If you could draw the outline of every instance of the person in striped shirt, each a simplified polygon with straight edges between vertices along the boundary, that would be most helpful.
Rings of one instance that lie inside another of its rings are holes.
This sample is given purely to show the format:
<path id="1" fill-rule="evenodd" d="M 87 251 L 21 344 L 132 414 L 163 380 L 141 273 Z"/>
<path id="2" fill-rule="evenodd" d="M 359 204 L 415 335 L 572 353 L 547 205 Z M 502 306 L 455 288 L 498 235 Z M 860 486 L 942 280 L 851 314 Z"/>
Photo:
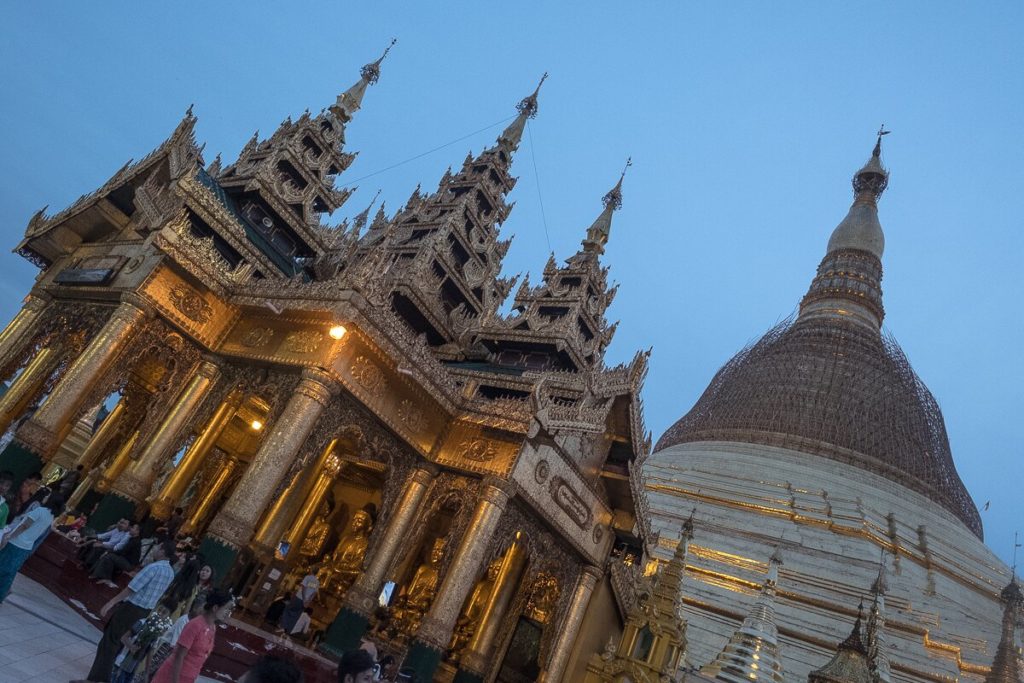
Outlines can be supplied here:
<path id="1" fill-rule="evenodd" d="M 114 661 L 122 645 L 122 638 L 136 622 L 154 609 L 175 576 L 171 564 L 176 559 L 174 541 L 166 541 L 152 553 L 153 561 L 138 572 L 126 588 L 105 604 L 100 611 L 100 616 L 108 619 L 87 679 L 80 679 L 72 683 L 108 683 L 111 678 Z"/>

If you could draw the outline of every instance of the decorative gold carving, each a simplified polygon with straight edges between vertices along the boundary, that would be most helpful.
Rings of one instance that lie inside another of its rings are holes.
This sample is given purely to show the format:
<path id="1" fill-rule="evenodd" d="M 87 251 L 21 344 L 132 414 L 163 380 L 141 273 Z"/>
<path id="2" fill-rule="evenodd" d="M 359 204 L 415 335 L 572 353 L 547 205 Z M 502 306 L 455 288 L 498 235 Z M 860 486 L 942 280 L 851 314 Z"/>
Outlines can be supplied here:
<path id="1" fill-rule="evenodd" d="M 525 612 L 527 617 L 542 624 L 548 623 L 560 596 L 560 589 L 557 578 L 553 574 L 546 572 L 540 572 L 531 586 Z"/>
<path id="2" fill-rule="evenodd" d="M 323 333 L 312 330 L 299 330 L 288 333 L 283 343 L 283 348 L 287 351 L 298 354 L 309 354 L 314 352 L 318 348 L 324 337 Z"/>
<path id="3" fill-rule="evenodd" d="M 246 331 L 241 338 L 240 343 L 244 346 L 250 348 L 261 348 L 267 346 L 275 334 L 274 330 L 268 327 L 259 326 L 255 326 Z"/>
<path id="4" fill-rule="evenodd" d="M 555 502 L 581 529 L 586 529 L 589 524 L 591 512 L 585 501 L 576 493 L 562 477 L 557 476 L 552 479 L 550 487 L 551 496 Z"/>
<path id="5" fill-rule="evenodd" d="M 201 325 L 210 321 L 213 312 L 212 308 L 201 295 L 183 284 L 177 284 L 170 289 L 169 297 L 175 308 L 187 318 Z"/>
<path id="6" fill-rule="evenodd" d="M 422 409 L 414 404 L 410 399 L 403 399 L 399 404 L 397 414 L 400 422 L 413 432 L 417 432 L 423 429 L 426 425 L 426 418 Z"/>
<path id="7" fill-rule="evenodd" d="M 497 455 L 497 451 L 489 441 L 481 438 L 475 439 L 467 439 L 460 444 L 459 449 L 464 457 L 469 460 L 483 463 L 491 461 Z"/>
<path id="8" fill-rule="evenodd" d="M 368 357 L 360 355 L 353 361 L 350 371 L 354 379 L 365 389 L 374 395 L 378 395 L 382 393 L 386 385 L 385 379 L 383 373 L 379 367 L 372 361 Z"/>

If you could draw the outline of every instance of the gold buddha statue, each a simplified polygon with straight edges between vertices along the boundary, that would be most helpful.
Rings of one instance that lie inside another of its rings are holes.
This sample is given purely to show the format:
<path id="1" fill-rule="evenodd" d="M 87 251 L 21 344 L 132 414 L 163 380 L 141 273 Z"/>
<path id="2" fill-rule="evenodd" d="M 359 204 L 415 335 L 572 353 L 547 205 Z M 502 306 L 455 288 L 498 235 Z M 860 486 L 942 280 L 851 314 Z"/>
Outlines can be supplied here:
<path id="1" fill-rule="evenodd" d="M 557 578 L 548 572 L 540 572 L 534 581 L 531 587 L 525 611 L 527 617 L 541 624 L 546 624 L 552 615 L 556 606 L 560 592 Z"/>
<path id="2" fill-rule="evenodd" d="M 330 527 L 327 521 L 329 510 L 327 503 L 324 503 L 319 514 L 312 523 L 299 549 L 300 556 L 306 561 L 313 561 L 319 556 L 328 537 L 330 532 Z"/>
<path id="3" fill-rule="evenodd" d="M 439 568 L 444 553 L 445 539 L 439 538 L 434 540 L 427 563 L 420 565 L 417 569 L 412 580 L 397 603 L 394 613 L 394 622 L 398 630 L 407 635 L 413 635 L 418 628 L 423 616 L 431 604 L 438 588 Z"/>
<path id="4" fill-rule="evenodd" d="M 495 589 L 502 562 L 500 558 L 493 561 L 488 567 L 484 576 L 476 585 L 463 611 L 458 618 L 449 646 L 450 656 L 450 661 L 457 662 L 461 657 L 462 652 L 482 622 L 488 602 Z"/>
<path id="5" fill-rule="evenodd" d="M 372 522 L 368 513 L 362 509 L 354 513 L 346 531 L 341 538 L 332 554 L 323 565 L 318 573 L 318 578 L 322 591 L 342 596 L 356 579 L 362 570 L 362 564 L 366 553 Z"/>

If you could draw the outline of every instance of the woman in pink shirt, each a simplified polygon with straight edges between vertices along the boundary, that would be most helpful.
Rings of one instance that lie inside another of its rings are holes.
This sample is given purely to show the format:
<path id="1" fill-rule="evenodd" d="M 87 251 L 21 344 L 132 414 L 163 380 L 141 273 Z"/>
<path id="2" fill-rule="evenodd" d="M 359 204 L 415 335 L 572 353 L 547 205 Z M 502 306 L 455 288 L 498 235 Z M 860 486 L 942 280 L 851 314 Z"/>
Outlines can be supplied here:
<path id="1" fill-rule="evenodd" d="M 232 596 L 228 592 L 217 589 L 209 593 L 202 613 L 188 622 L 178 639 L 177 644 L 173 652 L 158 670 L 151 683 L 194 683 L 200 674 L 203 665 L 214 647 L 216 622 L 226 620 L 234 605 Z"/>

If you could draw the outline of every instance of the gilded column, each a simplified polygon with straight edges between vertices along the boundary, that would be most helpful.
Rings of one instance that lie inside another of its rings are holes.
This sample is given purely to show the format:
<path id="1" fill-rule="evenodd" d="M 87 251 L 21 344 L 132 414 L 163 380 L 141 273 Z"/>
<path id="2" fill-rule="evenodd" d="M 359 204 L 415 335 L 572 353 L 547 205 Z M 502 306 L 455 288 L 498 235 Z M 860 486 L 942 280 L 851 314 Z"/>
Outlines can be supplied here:
<path id="1" fill-rule="evenodd" d="M 431 680 L 450 639 L 459 611 L 475 582 L 485 553 L 502 514 L 512 494 L 512 489 L 508 483 L 494 478 L 487 478 L 483 486 L 471 522 L 459 546 L 437 594 L 414 639 L 407 656 L 406 665 L 416 670 L 418 676 L 424 680 Z"/>
<path id="2" fill-rule="evenodd" d="M 590 598 L 598 580 L 602 575 L 601 570 L 591 565 L 582 567 L 568 611 L 562 623 L 556 640 L 552 648 L 552 653 L 547 667 L 541 673 L 538 679 L 538 683 L 557 683 L 561 681 L 580 627 L 589 604 Z"/>
<path id="3" fill-rule="evenodd" d="M 257 452 L 231 497 L 211 524 L 202 545 L 203 554 L 219 576 L 225 576 L 237 556 L 238 550 L 251 540 L 256 522 L 271 503 L 275 492 L 332 395 L 337 385 L 325 372 L 307 369 L 284 409 Z"/>
<path id="4" fill-rule="evenodd" d="M 243 398 L 243 393 L 236 391 L 225 401 L 219 405 L 214 413 L 167 479 L 151 503 L 151 515 L 165 521 L 186 491 L 208 455 L 237 411 Z"/>
<path id="5" fill-rule="evenodd" d="M 130 301 L 123 301 L 113 313 L 110 318 L 77 358 L 72 362 L 37 412 L 19 429 L 18 437 L 35 451 L 41 459 L 46 459 L 58 445 L 56 441 L 67 423 L 74 416 L 86 394 L 95 382 L 107 371 L 130 340 L 138 327 L 152 312 L 147 303 L 133 296 Z"/>
<path id="6" fill-rule="evenodd" d="M 313 486 L 309 491 L 292 524 L 285 537 L 292 548 L 299 549 L 316 515 L 327 492 L 331 487 L 340 469 L 340 462 L 336 455 L 330 454 L 320 469 Z"/>
<path id="7" fill-rule="evenodd" d="M 29 403 L 45 382 L 59 361 L 59 354 L 53 347 L 44 347 L 37 352 L 0 399 L 0 433 L 6 432 L 14 420 L 27 408 Z"/>
<path id="8" fill-rule="evenodd" d="M 510 604 L 517 590 L 527 557 L 520 543 L 515 541 L 509 548 L 504 558 L 493 590 L 484 608 L 480 624 L 467 644 L 466 651 L 461 658 L 459 670 L 455 676 L 454 683 L 482 683 L 491 664 L 492 650 L 500 627 Z"/>
<path id="9" fill-rule="evenodd" d="M 328 629 L 321 646 L 325 650 L 338 654 L 356 647 L 365 632 L 383 586 L 387 572 L 401 548 L 407 541 L 413 522 L 417 517 L 424 497 L 438 470 L 434 465 L 423 463 L 409 476 L 403 491 L 369 563 L 344 596 L 344 603 L 339 613 Z"/>
<path id="10" fill-rule="evenodd" d="M 112 483 L 124 470 L 127 466 L 130 460 L 130 455 L 139 435 L 138 431 L 134 431 L 122 444 L 108 465 L 103 470 L 97 482 L 96 487 L 100 492 L 105 493 L 109 490 Z"/>
<path id="11" fill-rule="evenodd" d="M 131 461 L 131 454 L 139 436 L 139 432 L 135 431 L 127 438 L 99 477 L 94 487 L 96 492 L 100 494 L 106 494 L 110 491 L 112 483 L 117 480 Z M 104 510 L 97 509 L 89 518 L 90 525 L 97 529 L 103 529 L 123 517 L 132 517 L 133 509 Z"/>
<path id="12" fill-rule="evenodd" d="M 149 440 L 141 450 L 136 458 L 132 459 L 123 472 L 112 483 L 110 491 L 103 499 L 94 514 L 103 518 L 112 517 L 116 519 L 132 515 L 136 507 L 144 503 L 163 462 L 178 437 L 181 430 L 194 413 L 220 375 L 220 366 L 208 359 L 201 362 L 190 380 Z"/>
<path id="13" fill-rule="evenodd" d="M 44 384 L 59 362 L 61 354 L 57 349 L 48 347 L 40 349 L 0 399 L 0 434 L 6 432 L 14 421 L 26 410 L 35 396 L 40 393 Z M 0 455 L 0 469 L 9 470 L 14 476 L 16 482 L 43 468 L 43 461 L 36 451 L 16 438 L 12 440 Z"/>
<path id="14" fill-rule="evenodd" d="M 323 468 L 332 455 L 337 439 L 332 439 L 321 453 L 314 464 L 298 474 L 282 495 L 277 498 L 268 512 L 264 515 L 252 541 L 252 546 L 258 551 L 269 553 L 274 550 L 291 521 L 309 498 L 312 490 L 320 481 Z M 322 498 L 323 492 L 318 497 Z"/>
<path id="15" fill-rule="evenodd" d="M 217 500 L 221 495 L 239 463 L 235 458 L 225 457 L 224 461 L 219 468 L 212 480 L 206 487 L 200 500 L 192 508 L 181 528 L 181 533 L 192 533 L 200 526 Z"/>
<path id="16" fill-rule="evenodd" d="M 6 365 L 17 352 L 20 346 L 32 332 L 38 323 L 39 315 L 52 300 L 47 294 L 31 293 L 25 298 L 23 306 L 16 315 L 0 334 L 0 366 Z"/>
<path id="17" fill-rule="evenodd" d="M 126 403 L 123 396 L 104 419 L 77 460 L 74 465 L 82 465 L 86 471 L 91 471 L 118 427 L 120 421 L 124 416 L 126 408 Z"/>

